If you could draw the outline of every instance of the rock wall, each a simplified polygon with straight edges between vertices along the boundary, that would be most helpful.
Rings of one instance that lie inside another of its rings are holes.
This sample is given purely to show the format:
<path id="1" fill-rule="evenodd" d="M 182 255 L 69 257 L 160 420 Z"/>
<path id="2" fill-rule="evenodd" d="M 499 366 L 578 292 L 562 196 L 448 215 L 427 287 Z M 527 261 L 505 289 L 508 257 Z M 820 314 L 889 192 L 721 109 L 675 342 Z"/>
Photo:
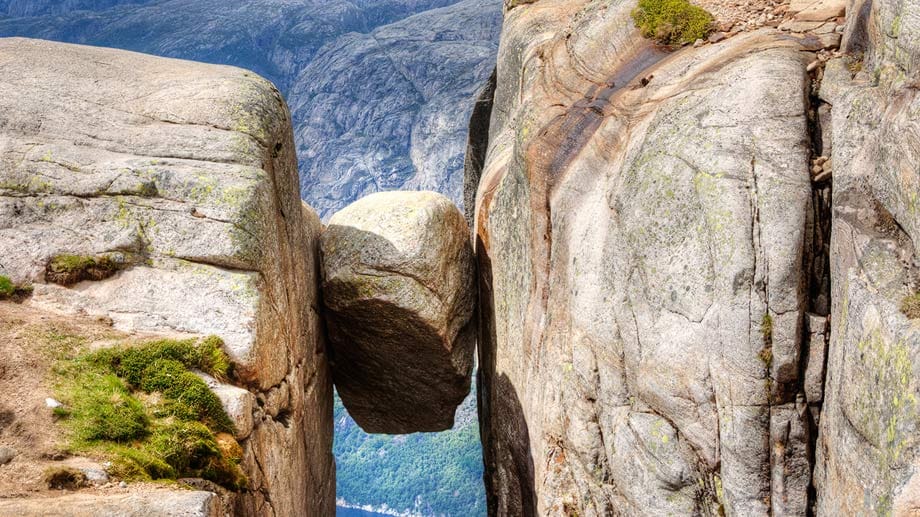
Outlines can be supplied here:
<path id="1" fill-rule="evenodd" d="M 805 515 L 808 506 L 815 424 L 820 407 L 827 298 L 826 266 L 827 188 L 812 184 L 811 162 L 821 154 L 812 85 L 818 80 L 815 52 L 828 44 L 816 36 L 766 29 L 736 34 L 718 43 L 665 53 L 637 35 L 630 17 L 633 2 L 543 0 L 514 6 L 506 12 L 486 154 L 478 183 L 473 152 L 469 177 L 477 190 L 475 235 L 480 271 L 480 407 L 490 513 L 494 515 Z"/>
<path id="2" fill-rule="evenodd" d="M 833 211 L 833 236 L 831 244 L 832 306 L 825 401 L 821 419 L 815 474 L 819 515 L 914 515 L 920 508 L 920 488 L 918 438 L 920 384 L 920 336 L 916 319 L 919 315 L 901 307 L 920 287 L 918 251 L 920 224 L 916 203 L 920 187 L 918 66 L 920 57 L 920 2 L 851 1 L 843 47 L 850 55 L 828 62 L 821 90 L 821 99 L 831 105 L 834 176 Z"/>
<path id="3" fill-rule="evenodd" d="M 334 503 L 334 466 L 332 458 L 332 388 L 326 360 L 317 298 L 319 218 L 300 202 L 290 115 L 278 91 L 267 81 L 240 69 L 151 57 L 127 52 L 21 39 L 0 39 L 0 234 L 0 272 L 18 284 L 34 284 L 30 305 L 56 311 L 109 318 L 116 328 L 129 331 L 221 335 L 236 366 L 236 382 L 245 389 L 217 389 L 236 419 L 251 489 L 236 500 L 238 515 L 331 515 Z M 52 283 L 50 261 L 64 253 L 105 260 L 118 265 L 107 278 L 64 286 Z"/>

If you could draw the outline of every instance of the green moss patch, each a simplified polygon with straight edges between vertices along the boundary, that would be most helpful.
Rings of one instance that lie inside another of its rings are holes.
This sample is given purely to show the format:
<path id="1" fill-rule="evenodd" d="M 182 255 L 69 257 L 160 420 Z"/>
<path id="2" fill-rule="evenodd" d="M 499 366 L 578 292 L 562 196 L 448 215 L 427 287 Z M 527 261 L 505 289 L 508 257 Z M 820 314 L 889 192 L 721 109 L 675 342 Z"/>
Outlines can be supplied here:
<path id="1" fill-rule="evenodd" d="M 639 0 L 638 6 L 631 13 L 634 21 L 644 37 L 654 39 L 663 45 L 680 45 L 690 43 L 707 36 L 712 29 L 713 17 L 709 12 L 684 0 Z"/>
<path id="2" fill-rule="evenodd" d="M 180 477 L 201 477 L 233 490 L 245 488 L 247 481 L 239 466 L 239 455 L 226 453 L 227 447 L 219 442 L 233 441 L 233 424 L 223 409 L 220 401 L 203 380 L 189 369 L 198 369 L 219 378 L 227 378 L 231 373 L 229 360 L 221 348 L 223 344 L 218 337 L 200 339 L 151 341 L 134 346 L 122 346 L 66 357 L 57 361 L 54 368 L 56 395 L 65 406 L 55 413 L 67 429 L 70 448 L 76 452 L 90 452 L 103 455 L 112 461 L 114 474 L 129 480 L 176 479 Z"/>
<path id="3" fill-rule="evenodd" d="M 901 302 L 900 307 L 901 312 L 910 319 L 920 319 L 920 293 L 916 293 L 905 297 Z"/>
<path id="4" fill-rule="evenodd" d="M 109 256 L 104 255 L 100 257 L 65 254 L 61 254 L 52 258 L 46 266 L 46 280 L 60 285 L 69 286 L 85 280 L 91 280 L 96 281 L 105 279 L 114 275 L 123 265 Z"/>
<path id="5" fill-rule="evenodd" d="M 32 292 L 32 286 L 23 286 L 14 284 L 10 278 L 0 274 L 0 300 L 18 300 L 29 296 Z"/>
<path id="6" fill-rule="evenodd" d="M 761 332 L 763 339 L 764 344 L 771 347 L 773 340 L 773 322 L 772 317 L 768 314 L 764 314 L 761 323 Z"/>

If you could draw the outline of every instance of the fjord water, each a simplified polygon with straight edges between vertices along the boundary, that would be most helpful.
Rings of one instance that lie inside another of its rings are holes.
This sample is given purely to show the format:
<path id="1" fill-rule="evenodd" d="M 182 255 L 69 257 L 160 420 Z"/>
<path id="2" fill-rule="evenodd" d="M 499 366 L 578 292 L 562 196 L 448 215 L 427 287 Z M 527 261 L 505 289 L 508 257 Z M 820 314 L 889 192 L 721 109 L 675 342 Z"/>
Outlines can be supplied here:
<path id="1" fill-rule="evenodd" d="M 336 517 L 385 517 L 385 514 L 378 513 L 365 511 L 364 510 L 341 507 L 337 506 L 336 509 Z"/>

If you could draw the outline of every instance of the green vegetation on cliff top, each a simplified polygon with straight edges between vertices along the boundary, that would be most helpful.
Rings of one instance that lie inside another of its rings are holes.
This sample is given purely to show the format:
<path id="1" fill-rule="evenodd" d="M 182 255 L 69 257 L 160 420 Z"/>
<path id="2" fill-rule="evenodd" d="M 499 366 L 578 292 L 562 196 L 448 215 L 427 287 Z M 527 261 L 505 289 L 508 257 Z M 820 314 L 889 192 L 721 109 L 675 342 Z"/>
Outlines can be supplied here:
<path id="1" fill-rule="evenodd" d="M 64 405 L 54 411 L 67 430 L 68 446 L 71 451 L 98 454 L 112 461 L 112 473 L 124 479 L 135 480 L 173 480 L 183 477 L 201 477 L 233 490 L 245 489 L 248 481 L 238 465 L 241 458 L 239 446 L 232 437 L 233 425 L 217 397 L 209 388 L 204 380 L 189 369 L 195 368 L 219 378 L 230 376 L 230 362 L 222 350 L 222 341 L 214 336 L 202 339 L 175 340 L 166 339 L 87 352 L 81 351 L 83 343 L 79 338 L 61 340 L 53 370 L 55 394 Z"/>
<path id="2" fill-rule="evenodd" d="M 712 27 L 713 17 L 709 12 L 684 0 L 640 0 L 637 6 L 631 13 L 634 21 L 644 37 L 654 39 L 663 45 L 680 45 L 690 43 L 707 36 Z"/>

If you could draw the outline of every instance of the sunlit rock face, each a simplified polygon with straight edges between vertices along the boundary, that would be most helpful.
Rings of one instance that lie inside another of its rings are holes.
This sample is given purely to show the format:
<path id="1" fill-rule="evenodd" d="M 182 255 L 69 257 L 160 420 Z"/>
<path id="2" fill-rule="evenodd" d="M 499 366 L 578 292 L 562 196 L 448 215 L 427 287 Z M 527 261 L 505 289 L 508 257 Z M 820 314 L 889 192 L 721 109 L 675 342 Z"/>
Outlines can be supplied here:
<path id="1" fill-rule="evenodd" d="M 460 211 L 448 198 L 431 192 L 392 192 L 375 194 L 359 200 L 333 216 L 322 238 L 323 272 L 323 301 L 333 360 L 333 376 L 342 401 L 356 422 L 367 432 L 396 434 L 447 430 L 453 426 L 455 410 L 468 394 L 475 341 L 473 314 L 475 299 L 474 263 L 468 228 Z"/>
<path id="2" fill-rule="evenodd" d="M 334 505 L 334 466 L 332 458 L 332 394 L 318 312 L 318 247 L 321 225 L 316 214 L 300 201 L 290 115 L 279 91 L 267 81 L 246 70 L 155 57 L 123 51 L 15 38 L 0 41 L 0 273 L 17 283 L 34 285 L 30 305 L 55 311 L 104 318 L 120 330 L 174 334 L 212 334 L 222 337 L 234 365 L 235 380 L 251 393 L 217 389 L 229 413 L 235 417 L 244 454 L 242 464 L 252 489 L 239 496 L 234 511 L 240 515 L 330 515 Z M 56 256 L 105 257 L 119 265 L 110 276 L 64 285 L 56 284 L 48 266 Z"/>
<path id="3" fill-rule="evenodd" d="M 475 234 L 480 274 L 480 403 L 490 511 L 498 515 L 692 515 L 725 513 L 729 515 L 804 515 L 809 482 L 809 419 L 802 372 L 812 256 L 812 192 L 807 64 L 814 59 L 814 41 L 769 29 L 741 34 L 717 44 L 665 53 L 637 35 L 629 15 L 634 3 L 542 0 L 510 8 L 503 28 L 487 151 L 477 188 Z"/>
<path id="4" fill-rule="evenodd" d="M 476 93 L 493 68 L 501 23 L 501 0 L 65 0 L 44 1 L 0 0 L 0 36 L 23 36 L 128 49 L 160 55 L 244 67 L 269 79 L 283 92 L 294 116 L 296 143 L 302 177 L 301 196 L 325 219 L 354 200 L 373 192 L 398 189 L 439 191 L 460 204 L 466 124 Z"/>
<path id="5" fill-rule="evenodd" d="M 824 405 L 818 442 L 815 475 L 819 515 L 912 515 L 920 505 L 918 437 L 920 388 L 920 330 L 917 312 L 901 308 L 920 287 L 920 214 L 916 211 L 920 190 L 920 97 L 916 88 L 920 61 L 920 3 L 913 1 L 898 2 L 879 0 L 871 2 L 850 2 L 843 48 L 852 55 L 828 62 L 821 88 L 821 99 L 833 107 L 831 125 L 834 189 L 831 256 L 832 280 L 832 311 Z"/>

